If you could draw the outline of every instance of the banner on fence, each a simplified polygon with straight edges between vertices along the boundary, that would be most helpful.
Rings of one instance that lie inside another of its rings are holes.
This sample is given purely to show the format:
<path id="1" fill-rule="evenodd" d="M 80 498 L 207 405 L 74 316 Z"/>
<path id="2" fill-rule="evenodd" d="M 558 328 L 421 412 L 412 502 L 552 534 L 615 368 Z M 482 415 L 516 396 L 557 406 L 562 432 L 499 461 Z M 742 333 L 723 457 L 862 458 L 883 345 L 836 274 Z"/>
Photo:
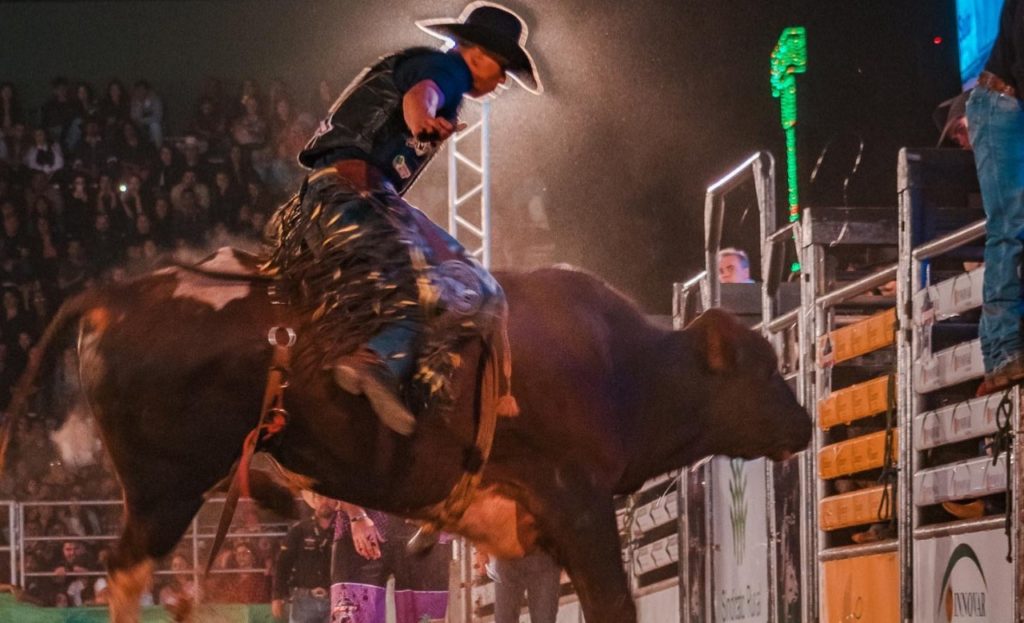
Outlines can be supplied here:
<path id="1" fill-rule="evenodd" d="M 1013 604 L 1013 567 L 1006 559 L 1008 543 L 1005 533 L 1001 530 L 983 532 L 915 541 L 914 564 L 915 622 L 923 623 L 988 623 L 1014 621 Z"/>
<path id="2" fill-rule="evenodd" d="M 766 505 L 766 468 L 764 459 L 749 461 L 716 457 L 712 464 L 714 493 L 711 517 L 714 543 L 713 564 L 713 609 L 715 623 L 760 623 L 769 621 L 767 582 L 768 578 L 768 539 Z"/>

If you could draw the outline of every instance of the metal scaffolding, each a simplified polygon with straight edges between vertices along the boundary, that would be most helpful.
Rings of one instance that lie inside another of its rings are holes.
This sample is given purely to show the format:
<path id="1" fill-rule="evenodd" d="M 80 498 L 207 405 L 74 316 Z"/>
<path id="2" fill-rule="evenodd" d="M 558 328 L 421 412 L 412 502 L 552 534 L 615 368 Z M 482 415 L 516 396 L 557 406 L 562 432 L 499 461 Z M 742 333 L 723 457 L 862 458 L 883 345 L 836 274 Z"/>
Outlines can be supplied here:
<path id="1" fill-rule="evenodd" d="M 448 230 L 486 269 L 491 267 L 491 250 L 490 138 L 490 101 L 484 100 L 471 104 L 465 108 L 475 108 L 478 112 L 478 119 L 451 137 L 448 147 Z"/>

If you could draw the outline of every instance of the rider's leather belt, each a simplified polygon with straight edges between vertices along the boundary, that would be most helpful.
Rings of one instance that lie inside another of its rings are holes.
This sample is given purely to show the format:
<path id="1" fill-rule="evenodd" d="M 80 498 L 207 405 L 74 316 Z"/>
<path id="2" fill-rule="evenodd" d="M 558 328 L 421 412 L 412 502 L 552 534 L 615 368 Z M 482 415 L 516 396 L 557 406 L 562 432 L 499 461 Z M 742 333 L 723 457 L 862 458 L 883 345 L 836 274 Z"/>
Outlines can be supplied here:
<path id="1" fill-rule="evenodd" d="M 345 159 L 334 162 L 331 166 L 319 170 L 310 176 L 310 182 L 325 174 L 334 173 L 343 178 L 357 191 L 371 191 L 382 187 L 389 183 L 387 178 L 375 167 L 364 161 L 355 159 Z"/>
<path id="2" fill-rule="evenodd" d="M 328 597 L 329 593 L 328 589 L 322 587 L 310 588 L 297 587 L 292 589 L 293 595 L 308 595 L 313 597 L 322 599 Z"/>
<path id="3" fill-rule="evenodd" d="M 991 91 L 1012 97 L 1018 98 L 1017 90 L 1012 86 L 1008 84 L 998 76 L 988 71 L 983 71 L 979 77 L 977 84 Z"/>

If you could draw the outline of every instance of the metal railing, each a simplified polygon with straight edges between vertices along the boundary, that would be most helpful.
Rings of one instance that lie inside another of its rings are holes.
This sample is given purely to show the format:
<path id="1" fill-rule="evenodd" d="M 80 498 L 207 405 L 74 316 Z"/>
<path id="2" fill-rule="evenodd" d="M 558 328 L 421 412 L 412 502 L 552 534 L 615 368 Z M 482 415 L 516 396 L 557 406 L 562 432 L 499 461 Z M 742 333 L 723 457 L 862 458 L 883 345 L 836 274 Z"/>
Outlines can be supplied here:
<path id="1" fill-rule="evenodd" d="M 721 248 L 727 195 L 747 181 L 753 180 L 758 211 L 758 238 L 761 242 L 761 269 L 762 277 L 768 274 L 770 267 L 766 264 L 770 255 L 763 252 L 767 240 L 776 233 L 774 158 L 770 152 L 760 151 L 752 155 L 707 188 L 705 196 L 705 272 L 702 278 L 695 278 L 683 286 L 680 295 L 700 284 L 703 307 L 707 309 L 721 305 L 721 286 L 718 273 L 718 254 Z M 704 482 L 703 491 L 705 508 L 704 529 L 706 552 L 703 556 L 703 578 L 695 578 L 704 584 L 702 595 L 687 595 L 694 578 L 690 577 L 690 547 L 680 547 L 679 576 L 681 603 L 685 604 L 691 599 L 700 599 L 704 621 L 716 618 L 716 568 L 717 536 L 712 518 L 715 504 L 713 493 L 715 489 L 713 462 L 703 467 Z M 772 467 L 765 460 L 763 473 L 767 498 L 764 502 L 765 513 L 763 530 L 768 549 L 764 582 L 765 601 L 763 605 L 769 613 L 776 609 L 773 585 L 779 563 L 774 545 L 777 528 L 774 519 L 774 486 Z M 762 321 L 774 314 L 774 305 L 766 290 L 767 284 L 761 281 L 761 310 Z M 682 521 L 684 529 L 680 535 L 681 543 L 689 545 L 686 523 Z M 681 612 L 681 621 L 688 622 L 691 617 L 690 607 Z M 681 479 L 682 495 L 687 495 L 687 479 Z"/>
<path id="2" fill-rule="evenodd" d="M 831 275 L 828 259 L 830 254 L 840 250 L 836 247 L 854 245 L 877 245 L 876 232 L 877 224 L 871 215 L 861 215 L 861 219 L 850 209 L 837 224 L 827 211 L 808 208 L 804 215 L 804 239 L 799 241 L 801 249 L 801 306 L 799 311 L 801 352 L 799 368 L 803 386 L 803 401 L 815 421 L 811 444 L 805 454 L 804 492 L 807 496 L 803 518 L 807 537 L 803 542 L 805 547 L 802 558 L 804 569 L 805 616 L 812 620 L 826 616 L 821 610 L 824 603 L 822 591 L 828 579 L 823 572 L 824 563 L 870 554 L 896 551 L 899 547 L 897 540 L 869 545 L 831 543 L 827 532 L 820 528 L 819 502 L 826 497 L 826 481 L 819 478 L 819 452 L 830 442 L 818 423 L 818 402 L 832 391 L 832 371 L 818 363 L 818 342 L 820 337 L 860 316 L 847 317 L 850 307 L 860 307 L 857 299 L 898 278 L 898 264 L 886 265 L 850 282 L 839 282 L 839 274 Z M 896 248 L 897 239 L 885 242 Z"/>
<path id="3" fill-rule="evenodd" d="M 15 544 L 18 537 L 18 517 L 17 504 L 12 501 L 0 501 L 3 509 L 0 513 L 0 528 L 0 533 L 3 537 L 2 545 L 0 545 L 0 556 L 7 560 L 7 571 L 6 576 L 2 577 L 2 581 L 14 585 L 18 584 L 19 579 L 18 554 Z"/>
<path id="4" fill-rule="evenodd" d="M 911 500 L 920 451 L 915 449 L 912 413 L 921 400 L 915 387 L 915 361 L 906 355 L 918 333 L 913 297 L 937 271 L 949 271 L 949 265 L 977 259 L 977 250 L 961 250 L 985 236 L 985 221 L 962 224 L 968 212 L 952 209 L 972 201 L 949 190 L 971 184 L 969 180 L 952 179 L 941 169 L 914 173 L 913 181 L 901 174 L 899 212 L 890 208 L 841 208 L 823 211 L 814 218 L 808 209 L 803 222 L 773 230 L 774 221 L 762 222 L 762 273 L 765 283 L 762 322 L 755 327 L 767 336 L 779 353 L 780 337 L 796 328 L 800 360 L 795 373 L 804 403 L 814 412 L 818 399 L 832 391 L 831 372 L 817 365 L 818 337 L 866 317 L 882 306 L 896 309 L 896 334 L 885 354 L 875 353 L 847 363 L 835 389 L 887 371 L 896 377 L 896 396 L 885 419 L 894 418 L 891 430 L 898 444 L 894 495 L 891 515 L 898 529 L 894 538 L 868 543 L 825 535 L 819 526 L 818 507 L 827 490 L 817 476 L 818 453 L 826 439 L 816 425 L 813 444 L 803 465 L 804 506 L 801 590 L 802 620 L 825 620 L 825 591 L 851 590 L 848 582 L 837 586 L 838 572 L 825 572 L 844 559 L 884 554 L 896 558 L 900 580 L 894 596 L 903 621 L 916 620 L 921 608 L 934 607 L 933 599 L 919 605 L 921 585 L 935 582 L 936 568 L 915 569 L 919 547 L 928 543 L 944 552 L 971 539 L 991 538 L 1003 528 L 1009 529 L 1010 563 L 997 566 L 1005 552 L 987 553 L 999 586 L 1013 589 L 996 601 L 1012 603 L 1012 621 L 1024 623 L 1024 531 L 1020 526 L 1024 511 L 1024 461 L 1019 460 L 1024 443 L 1024 410 L 1015 402 L 1007 486 L 1012 491 L 1004 516 L 996 503 L 979 518 L 944 521 L 935 513 L 919 525 L 922 515 Z M 744 173 L 758 170 L 756 153 L 709 188 L 705 203 L 705 270 L 685 283 L 674 284 L 673 311 L 677 328 L 694 317 L 692 301 L 698 295 L 705 310 L 721 301 L 716 257 L 723 234 L 723 194 L 739 186 Z M 707 535 L 700 545 L 684 538 L 680 583 L 696 580 L 696 594 L 680 587 L 681 603 L 699 603 L 699 620 L 714 619 L 713 591 L 709 550 L 700 578 L 688 577 L 690 549 L 715 546 L 715 535 Z M 775 273 L 785 257 L 780 246 L 795 240 L 801 285 L 799 308 L 780 312 L 773 304 Z M 880 266 L 849 281 L 829 262 L 848 261 L 853 257 L 893 259 L 886 252 L 898 253 L 898 261 Z M 905 202 L 921 188 L 914 201 L 925 201 L 930 212 L 921 227 L 909 224 Z M 712 506 L 701 488 L 708 509 L 694 511 L 698 527 L 707 525 Z M 956 317 L 944 343 L 973 320 Z M 774 611 L 767 620 L 787 623 L 780 611 Z M 929 408 L 952 399 L 943 393 Z M 828 596 L 829 611 L 840 596 L 833 593 Z M 680 621 L 691 622 L 690 612 L 680 612 Z M 680 522 L 679 534 L 686 536 L 688 522 Z M 845 257 L 837 246 L 852 247 Z M 778 528 L 772 527 L 773 538 L 779 538 Z M 895 282 L 895 294 L 885 289 Z M 866 426 L 879 426 L 879 417 Z M 953 540 L 939 545 L 933 539 Z M 965 294 L 957 292 L 961 306 Z M 844 441 L 841 434 L 830 442 Z M 773 504 L 769 490 L 766 503 Z M 683 497 L 695 493 L 684 489 Z"/>
<path id="5" fill-rule="evenodd" d="M 38 568 L 26 569 L 26 557 L 31 556 L 43 546 L 59 543 L 79 543 L 102 547 L 112 545 L 120 537 L 109 528 L 111 516 L 97 519 L 103 527 L 97 534 L 65 534 L 61 535 L 29 534 L 25 528 L 36 524 L 32 512 L 43 508 L 64 509 L 72 505 L 95 512 L 117 510 L 117 525 L 121 523 L 120 516 L 123 512 L 123 500 L 77 500 L 62 501 L 4 502 L 8 509 L 10 544 L 0 548 L 0 552 L 8 552 L 11 563 L 11 583 L 26 585 L 29 578 L 84 577 L 102 577 L 106 575 L 98 556 L 95 565 L 82 571 L 65 569 L 63 573 L 56 570 L 60 565 L 44 570 Z M 188 551 L 189 566 L 187 570 L 158 569 L 155 576 L 189 575 L 195 587 L 200 586 L 209 548 L 215 537 L 215 524 L 207 524 L 203 515 L 224 502 L 224 498 L 211 498 L 192 521 L 189 529 L 182 537 L 175 552 L 179 554 Z M 226 539 L 282 539 L 287 533 L 288 523 L 260 521 L 256 524 L 244 527 L 236 526 L 229 530 Z M 211 568 L 211 575 L 265 573 L 269 570 L 265 567 L 235 568 Z M 239 507 L 254 503 L 244 499 Z M 276 545 L 271 552 L 276 555 Z"/>

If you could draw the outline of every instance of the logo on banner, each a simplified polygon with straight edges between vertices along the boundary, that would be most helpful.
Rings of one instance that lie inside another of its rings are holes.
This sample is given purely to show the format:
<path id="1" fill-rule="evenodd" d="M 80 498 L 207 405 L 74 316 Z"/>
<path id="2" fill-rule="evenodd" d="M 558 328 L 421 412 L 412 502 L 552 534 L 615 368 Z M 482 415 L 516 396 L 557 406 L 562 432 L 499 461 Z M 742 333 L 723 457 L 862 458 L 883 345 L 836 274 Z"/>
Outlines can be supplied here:
<path id="1" fill-rule="evenodd" d="M 737 567 L 742 565 L 745 553 L 747 507 L 745 495 L 746 487 L 746 477 L 743 459 L 731 459 L 730 464 L 731 472 L 729 484 L 730 497 L 731 501 L 730 508 L 730 519 L 732 530 L 734 559 Z"/>
<path id="2" fill-rule="evenodd" d="M 961 543 L 952 552 L 944 572 L 940 589 L 938 607 L 939 619 L 948 623 L 989 623 L 987 601 L 987 583 L 982 566 L 974 550 L 967 543 Z"/>

